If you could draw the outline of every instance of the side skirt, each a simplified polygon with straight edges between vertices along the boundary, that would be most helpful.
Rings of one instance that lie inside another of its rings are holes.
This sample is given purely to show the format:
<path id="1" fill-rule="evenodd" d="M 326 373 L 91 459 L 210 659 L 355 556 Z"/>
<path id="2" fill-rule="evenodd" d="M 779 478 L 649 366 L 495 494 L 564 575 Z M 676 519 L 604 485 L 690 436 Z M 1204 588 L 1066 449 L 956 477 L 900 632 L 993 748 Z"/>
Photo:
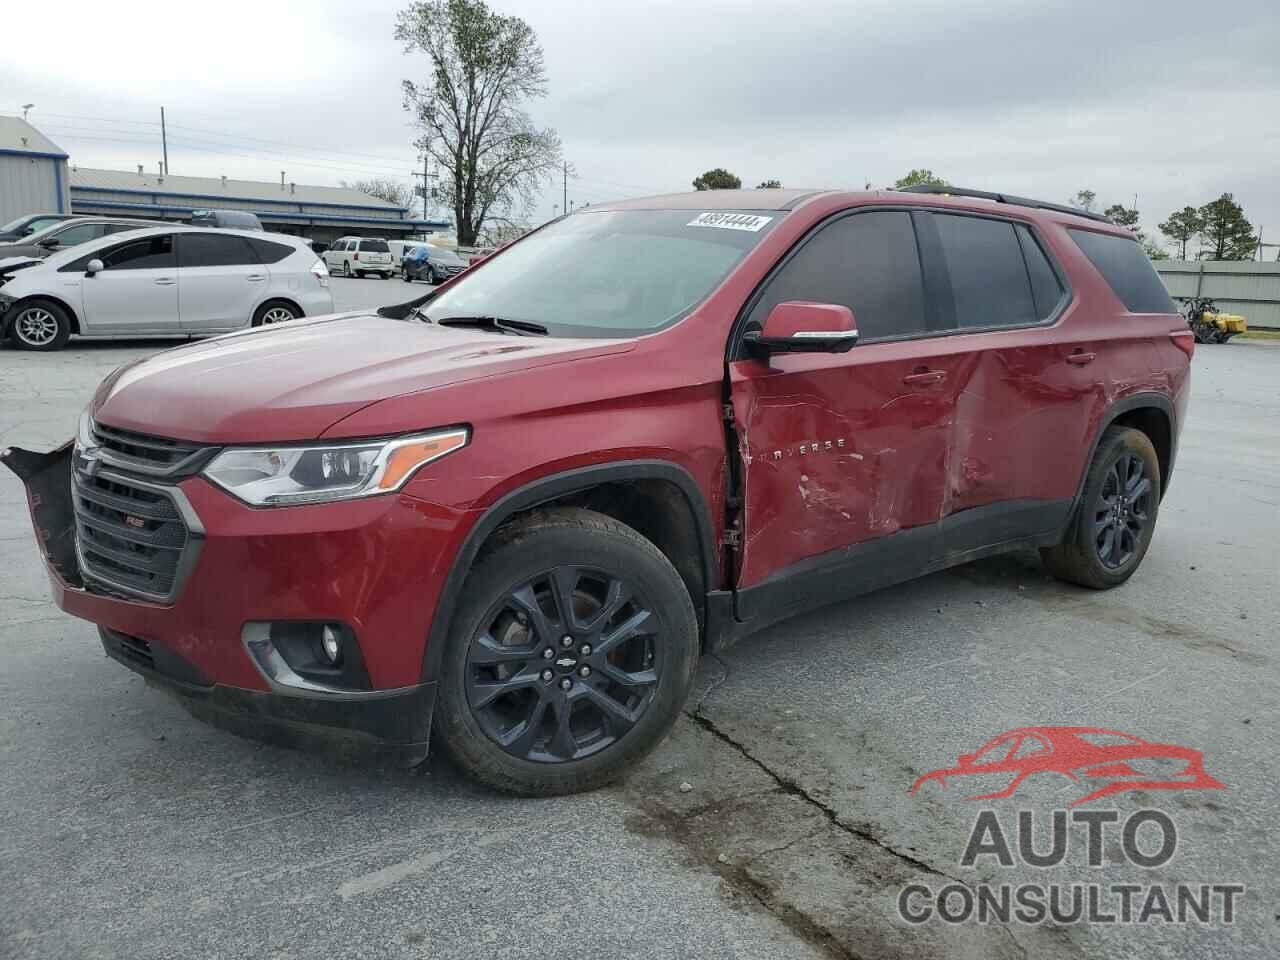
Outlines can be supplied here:
<path id="1" fill-rule="evenodd" d="M 707 650 L 721 650 L 741 637 L 797 615 L 965 563 L 1019 549 L 1047 546 L 1059 542 L 1073 506 L 1072 499 L 1007 501 L 967 510 L 950 516 L 936 524 L 907 529 L 888 536 L 801 561 L 752 586 L 734 591 L 717 591 L 708 595 Z"/>

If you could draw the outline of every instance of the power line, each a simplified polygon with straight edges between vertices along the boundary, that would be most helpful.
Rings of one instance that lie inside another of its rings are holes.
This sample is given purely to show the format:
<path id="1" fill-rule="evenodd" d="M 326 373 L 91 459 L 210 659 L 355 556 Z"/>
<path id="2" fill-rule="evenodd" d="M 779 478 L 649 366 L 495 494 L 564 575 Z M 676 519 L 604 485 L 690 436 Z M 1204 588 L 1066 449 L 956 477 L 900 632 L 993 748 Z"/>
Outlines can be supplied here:
<path id="1" fill-rule="evenodd" d="M 205 140 L 210 137 L 232 141 L 246 141 L 286 147 L 297 150 L 319 153 L 328 157 L 335 156 L 339 159 L 344 156 L 366 160 L 374 160 L 398 168 L 407 162 L 411 165 L 417 161 L 408 161 L 385 156 L 304 144 L 292 141 L 282 141 L 196 127 L 170 122 L 167 128 L 175 130 L 179 129 L 205 135 L 194 139 Z M 126 120 L 45 112 L 41 115 L 54 118 L 120 125 L 158 128 L 162 125 L 158 121 Z M 106 132 L 145 133 L 140 130 Z"/>
<path id="2" fill-rule="evenodd" d="M 302 167 L 330 170 L 355 174 L 388 174 L 405 177 L 413 164 L 407 163 L 403 166 L 376 166 L 368 164 L 343 163 L 340 159 L 333 163 L 316 162 L 335 158 L 291 155 L 270 151 L 251 153 L 236 152 L 234 144 L 221 144 L 209 141 L 199 141 L 171 136 L 169 142 L 184 149 L 252 160 L 269 160 L 273 162 L 286 162 Z M 147 136 L 140 131 L 108 131 L 125 134 L 137 134 L 137 136 L 103 136 L 99 130 L 85 133 L 75 128 L 67 130 L 59 128 L 45 127 L 49 133 L 62 139 L 119 143 L 148 147 L 160 146 L 158 138 Z"/>

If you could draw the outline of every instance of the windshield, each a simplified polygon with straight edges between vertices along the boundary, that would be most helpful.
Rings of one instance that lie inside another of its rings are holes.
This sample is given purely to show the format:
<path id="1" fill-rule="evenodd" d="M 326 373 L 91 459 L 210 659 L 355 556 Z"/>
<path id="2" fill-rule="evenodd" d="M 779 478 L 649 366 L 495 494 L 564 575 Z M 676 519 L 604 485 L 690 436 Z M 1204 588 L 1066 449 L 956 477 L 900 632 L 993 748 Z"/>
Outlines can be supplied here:
<path id="1" fill-rule="evenodd" d="M 452 251 L 440 248 L 431 248 L 429 259 L 437 260 L 444 263 L 459 264 L 464 262 Z"/>
<path id="2" fill-rule="evenodd" d="M 27 220 L 28 216 L 22 216 L 11 221 L 0 227 L 0 232 L 11 232 L 15 230 Z"/>
<path id="3" fill-rule="evenodd" d="M 523 239 L 475 271 L 464 274 L 424 307 L 428 320 L 484 316 L 544 325 L 552 335 L 590 337 L 634 336 L 661 330 L 690 313 L 782 216 L 776 213 L 673 211 L 604 211 L 573 214 Z"/>

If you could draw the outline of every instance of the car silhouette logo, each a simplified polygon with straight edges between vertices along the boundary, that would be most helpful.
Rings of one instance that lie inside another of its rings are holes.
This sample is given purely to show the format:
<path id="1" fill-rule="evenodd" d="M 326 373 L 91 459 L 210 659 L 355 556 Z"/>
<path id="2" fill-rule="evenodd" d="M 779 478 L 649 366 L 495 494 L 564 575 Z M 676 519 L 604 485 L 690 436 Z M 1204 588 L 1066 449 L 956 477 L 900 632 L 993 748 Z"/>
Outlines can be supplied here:
<path id="1" fill-rule="evenodd" d="M 1069 803 L 1075 806 L 1127 791 L 1146 790 L 1225 789 L 1225 785 L 1204 770 L 1202 753 L 1192 748 L 1153 742 L 1116 730 L 1079 726 L 1022 727 L 1001 733 L 974 752 L 959 755 L 955 766 L 934 770 L 918 778 L 910 789 L 911 796 L 928 783 L 935 783 L 945 789 L 952 778 L 979 775 L 1008 782 L 1004 789 L 968 796 L 966 800 L 987 800 L 1011 797 L 1023 782 L 1037 774 L 1056 774 L 1093 790 Z"/>

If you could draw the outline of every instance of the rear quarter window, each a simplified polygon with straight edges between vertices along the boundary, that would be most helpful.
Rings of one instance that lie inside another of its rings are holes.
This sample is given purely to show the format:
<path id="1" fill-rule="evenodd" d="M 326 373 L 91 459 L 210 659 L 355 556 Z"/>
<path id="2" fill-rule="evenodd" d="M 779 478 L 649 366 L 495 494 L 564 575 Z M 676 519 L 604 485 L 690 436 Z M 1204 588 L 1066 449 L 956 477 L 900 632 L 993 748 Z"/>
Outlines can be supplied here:
<path id="1" fill-rule="evenodd" d="M 1069 229 L 1072 238 L 1099 272 L 1130 313 L 1177 313 L 1176 308 L 1162 282 L 1136 239 L 1096 233 L 1084 230 Z"/>
<path id="2" fill-rule="evenodd" d="M 272 264 L 280 261 L 295 252 L 295 248 L 285 244 L 257 238 L 246 238 L 249 244 L 262 262 L 266 264 Z"/>

